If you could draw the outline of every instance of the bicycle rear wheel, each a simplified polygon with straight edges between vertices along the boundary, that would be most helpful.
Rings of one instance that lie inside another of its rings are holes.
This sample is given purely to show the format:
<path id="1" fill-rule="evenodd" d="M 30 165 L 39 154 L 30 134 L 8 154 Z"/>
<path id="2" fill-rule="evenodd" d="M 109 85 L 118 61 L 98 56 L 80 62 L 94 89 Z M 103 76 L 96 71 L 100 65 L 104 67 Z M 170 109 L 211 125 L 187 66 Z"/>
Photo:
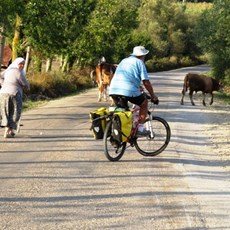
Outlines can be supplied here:
<path id="1" fill-rule="evenodd" d="M 120 143 L 118 143 L 114 140 L 113 139 L 111 135 L 112 123 L 112 121 L 109 121 L 105 129 L 104 134 L 103 140 L 104 148 L 104 153 L 107 159 L 111 161 L 119 161 L 123 155 L 125 151 L 126 147 L 126 142 Z"/>
<path id="2" fill-rule="evenodd" d="M 147 129 L 151 131 L 151 135 L 147 136 L 139 137 L 136 140 L 134 144 L 135 147 L 139 153 L 145 156 L 155 156 L 161 153 L 167 146 L 170 140 L 171 135 L 171 131 L 169 126 L 167 122 L 162 118 L 153 116 L 151 120 L 146 122 L 145 125 Z"/>

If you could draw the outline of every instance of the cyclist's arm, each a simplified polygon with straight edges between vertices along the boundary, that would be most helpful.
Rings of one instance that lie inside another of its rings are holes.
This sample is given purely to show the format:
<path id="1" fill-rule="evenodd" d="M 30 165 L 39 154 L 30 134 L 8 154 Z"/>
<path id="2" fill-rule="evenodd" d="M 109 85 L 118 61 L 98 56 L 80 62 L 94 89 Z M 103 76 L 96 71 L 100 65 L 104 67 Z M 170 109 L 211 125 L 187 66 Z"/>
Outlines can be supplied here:
<path id="1" fill-rule="evenodd" d="M 151 97 L 153 100 L 157 100 L 158 98 L 155 94 L 152 86 L 149 80 L 143 80 L 143 84 L 149 93 Z"/>

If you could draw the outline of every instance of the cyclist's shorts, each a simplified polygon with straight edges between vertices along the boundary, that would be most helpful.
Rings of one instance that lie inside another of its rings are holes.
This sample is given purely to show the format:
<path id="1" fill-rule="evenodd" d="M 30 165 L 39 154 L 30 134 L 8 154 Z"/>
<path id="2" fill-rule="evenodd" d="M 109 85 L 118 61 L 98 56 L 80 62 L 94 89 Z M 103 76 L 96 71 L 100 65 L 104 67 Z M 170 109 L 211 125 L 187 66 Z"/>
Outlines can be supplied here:
<path id="1" fill-rule="evenodd" d="M 146 99 L 145 94 L 142 94 L 136 97 L 130 97 L 119 95 L 110 95 L 113 99 L 116 106 L 123 108 L 128 108 L 128 102 L 132 102 L 130 103 L 135 104 L 139 106 L 143 103 L 145 99 Z"/>

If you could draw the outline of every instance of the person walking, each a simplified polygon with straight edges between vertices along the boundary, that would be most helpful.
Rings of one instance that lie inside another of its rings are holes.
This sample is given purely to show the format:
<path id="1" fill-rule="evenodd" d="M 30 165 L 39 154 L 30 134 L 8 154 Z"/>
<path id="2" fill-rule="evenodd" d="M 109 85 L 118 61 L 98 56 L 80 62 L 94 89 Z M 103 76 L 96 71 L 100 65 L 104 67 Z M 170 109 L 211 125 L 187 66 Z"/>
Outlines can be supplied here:
<path id="1" fill-rule="evenodd" d="M 26 79 L 24 70 L 23 70 L 25 62 L 24 58 L 18 56 L 13 62 L 6 70 L 1 73 L 1 78 L 0 82 L 1 86 L 0 93 L 0 119 L 1 117 L 0 126 L 5 128 L 4 137 L 7 138 L 14 137 L 15 132 L 13 131 L 17 129 L 17 124 L 20 119 L 22 111 L 23 88 L 25 87 L 28 90 L 30 90 L 30 86 L 28 81 Z"/>
<path id="2" fill-rule="evenodd" d="M 155 94 L 152 86 L 149 80 L 148 74 L 144 63 L 145 57 L 149 52 L 145 47 L 141 46 L 137 46 L 133 48 L 133 53 L 128 57 L 122 60 L 118 65 L 114 75 L 111 82 L 110 87 L 109 95 L 113 98 L 115 105 L 121 107 L 127 107 L 129 102 L 136 105 L 140 106 L 139 119 L 139 124 L 138 130 L 140 134 L 146 135 L 149 131 L 143 129 L 143 125 L 140 125 L 145 122 L 148 110 L 148 102 L 146 98 L 145 94 L 143 94 L 141 85 L 143 84 L 144 88 L 149 92 L 152 101 L 158 101 L 158 97 Z"/>

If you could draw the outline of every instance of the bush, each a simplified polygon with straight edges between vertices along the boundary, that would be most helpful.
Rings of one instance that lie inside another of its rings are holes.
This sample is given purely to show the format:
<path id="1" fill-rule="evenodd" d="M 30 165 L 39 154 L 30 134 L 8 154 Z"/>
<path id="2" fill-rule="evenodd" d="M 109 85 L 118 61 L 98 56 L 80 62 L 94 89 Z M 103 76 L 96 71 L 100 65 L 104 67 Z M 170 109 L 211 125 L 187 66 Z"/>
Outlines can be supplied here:
<path id="1" fill-rule="evenodd" d="M 146 61 L 146 66 L 148 71 L 151 72 L 164 71 L 172 69 L 177 67 L 177 64 L 170 62 L 169 58 L 164 57 L 166 58 L 156 59 L 158 60 L 154 59 L 153 59 Z"/>
<path id="2" fill-rule="evenodd" d="M 180 58 L 175 56 L 171 56 L 170 58 L 166 57 L 158 59 L 153 59 L 146 61 L 146 66 L 148 71 L 150 72 L 165 71 L 183 67 L 192 66 L 197 65 L 202 63 L 203 62 L 197 59 L 192 60 L 192 59 L 188 57 L 184 57 Z"/>
<path id="3" fill-rule="evenodd" d="M 28 76 L 31 88 L 30 92 L 25 93 L 26 97 L 33 101 L 50 99 L 51 98 L 57 98 L 63 96 L 69 95 L 77 92 L 83 89 L 91 87 L 92 84 L 90 78 L 89 70 L 85 69 L 87 70 L 76 70 L 69 73 L 56 72 L 44 73 L 40 73 L 34 74 L 32 77 L 29 73 Z"/>
<path id="4" fill-rule="evenodd" d="M 226 85 L 226 87 L 227 85 L 229 90 L 230 85 L 230 69 L 228 69 L 225 71 L 225 75 L 224 82 Z M 230 95 L 230 90 L 228 92 Z"/>
<path id="5" fill-rule="evenodd" d="M 185 67 L 192 66 L 196 64 L 196 62 L 195 62 L 189 57 L 185 57 L 187 56 L 183 57 L 180 59 L 180 62 L 181 66 Z"/>

